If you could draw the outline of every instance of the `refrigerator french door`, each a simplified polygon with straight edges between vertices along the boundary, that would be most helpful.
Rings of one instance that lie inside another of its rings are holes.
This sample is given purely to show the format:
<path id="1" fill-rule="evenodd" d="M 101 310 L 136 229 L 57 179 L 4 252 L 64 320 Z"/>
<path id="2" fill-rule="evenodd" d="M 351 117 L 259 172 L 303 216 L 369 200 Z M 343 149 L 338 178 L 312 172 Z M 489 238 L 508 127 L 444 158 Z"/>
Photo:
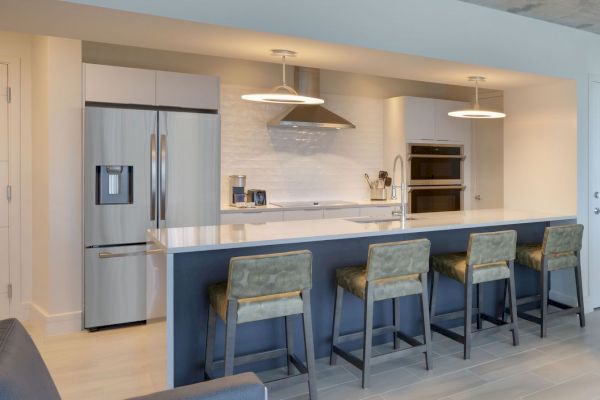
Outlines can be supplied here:
<path id="1" fill-rule="evenodd" d="M 164 293 L 165 273 L 162 258 L 151 255 L 146 242 L 146 230 L 152 228 L 219 224 L 220 120 L 218 114 L 147 109 L 123 108 L 101 105 L 87 105 L 85 111 L 85 144 L 84 199 L 85 203 L 84 310 L 84 327 L 88 329 L 133 322 L 159 317 L 164 313 Z"/>

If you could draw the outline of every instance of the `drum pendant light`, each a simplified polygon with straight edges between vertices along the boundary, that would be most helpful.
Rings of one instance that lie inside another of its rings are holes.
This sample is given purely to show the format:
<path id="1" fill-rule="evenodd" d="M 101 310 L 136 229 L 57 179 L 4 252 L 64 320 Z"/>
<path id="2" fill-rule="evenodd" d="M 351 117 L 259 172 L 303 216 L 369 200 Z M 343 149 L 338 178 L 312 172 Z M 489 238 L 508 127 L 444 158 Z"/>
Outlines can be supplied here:
<path id="1" fill-rule="evenodd" d="M 294 89 L 286 84 L 286 57 L 294 57 L 297 53 L 291 50 L 277 49 L 271 50 L 271 55 L 281 57 L 282 61 L 282 84 L 274 87 L 267 93 L 262 93 L 246 94 L 241 96 L 242 99 L 249 101 L 268 103 L 272 103 L 298 105 L 310 105 L 323 104 L 324 100 L 320 98 L 299 95 Z"/>
<path id="2" fill-rule="evenodd" d="M 475 101 L 471 109 L 467 109 L 452 111 L 448 113 L 449 116 L 459 118 L 484 119 L 489 119 L 502 118 L 507 117 L 505 113 L 494 111 L 481 109 L 479 104 L 478 87 L 479 82 L 484 82 L 486 77 L 476 76 L 472 76 L 467 79 L 471 82 L 475 82 Z"/>

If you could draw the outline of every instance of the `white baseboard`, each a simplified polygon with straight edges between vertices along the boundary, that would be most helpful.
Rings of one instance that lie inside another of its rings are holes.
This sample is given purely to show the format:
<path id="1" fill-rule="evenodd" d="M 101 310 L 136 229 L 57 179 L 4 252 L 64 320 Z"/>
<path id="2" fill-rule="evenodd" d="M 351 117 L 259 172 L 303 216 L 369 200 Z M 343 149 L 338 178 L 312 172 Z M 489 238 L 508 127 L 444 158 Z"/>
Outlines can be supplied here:
<path id="1" fill-rule="evenodd" d="M 77 311 L 64 313 L 50 314 L 44 309 L 32 302 L 30 309 L 30 320 L 33 325 L 47 336 L 78 332 L 82 330 L 82 315 L 81 311 Z"/>
<path id="2" fill-rule="evenodd" d="M 573 307 L 577 306 L 577 300 L 576 296 L 566 294 L 558 291 L 552 290 L 550 290 L 549 294 L 549 298 L 550 298 L 556 301 Z M 585 303 L 584 306 L 585 308 Z"/>

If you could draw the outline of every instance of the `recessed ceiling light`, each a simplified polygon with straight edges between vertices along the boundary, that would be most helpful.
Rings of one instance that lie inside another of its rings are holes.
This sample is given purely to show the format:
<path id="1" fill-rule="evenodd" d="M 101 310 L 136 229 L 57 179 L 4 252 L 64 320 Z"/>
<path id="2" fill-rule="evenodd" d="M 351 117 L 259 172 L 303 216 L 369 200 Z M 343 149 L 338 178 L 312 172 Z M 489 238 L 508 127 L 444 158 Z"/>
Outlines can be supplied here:
<path id="1" fill-rule="evenodd" d="M 475 82 L 475 101 L 471 109 L 467 109 L 452 111 L 448 113 L 449 116 L 458 118 L 481 119 L 494 119 L 507 117 L 505 113 L 489 110 L 485 110 L 481 109 L 479 104 L 478 87 L 479 82 L 485 81 L 485 78 L 480 76 L 472 76 L 468 78 L 470 82 Z"/>
<path id="2" fill-rule="evenodd" d="M 274 87 L 269 93 L 262 93 L 246 94 L 241 96 L 242 99 L 249 101 L 268 103 L 299 105 L 307 105 L 324 104 L 324 99 L 299 95 L 294 89 L 286 84 L 286 57 L 294 57 L 297 53 L 291 50 L 277 49 L 271 50 L 271 55 L 282 57 L 282 84 Z"/>

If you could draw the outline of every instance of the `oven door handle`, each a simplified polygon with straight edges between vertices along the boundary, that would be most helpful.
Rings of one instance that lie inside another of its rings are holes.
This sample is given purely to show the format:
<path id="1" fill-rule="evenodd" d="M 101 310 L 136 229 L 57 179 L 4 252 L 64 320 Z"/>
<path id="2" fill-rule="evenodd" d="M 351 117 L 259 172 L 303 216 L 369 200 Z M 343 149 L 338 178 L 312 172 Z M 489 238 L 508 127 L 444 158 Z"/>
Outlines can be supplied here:
<path id="1" fill-rule="evenodd" d="M 411 154 L 408 156 L 408 160 L 411 160 L 417 158 L 422 158 L 441 159 L 450 159 L 465 160 L 466 156 L 464 155 L 449 155 L 429 154 Z"/>
<path id="2" fill-rule="evenodd" d="M 442 186 L 408 186 L 408 192 L 411 192 L 415 190 L 430 190 L 449 189 L 456 189 L 465 190 L 467 186 L 461 185 L 444 185 Z"/>

